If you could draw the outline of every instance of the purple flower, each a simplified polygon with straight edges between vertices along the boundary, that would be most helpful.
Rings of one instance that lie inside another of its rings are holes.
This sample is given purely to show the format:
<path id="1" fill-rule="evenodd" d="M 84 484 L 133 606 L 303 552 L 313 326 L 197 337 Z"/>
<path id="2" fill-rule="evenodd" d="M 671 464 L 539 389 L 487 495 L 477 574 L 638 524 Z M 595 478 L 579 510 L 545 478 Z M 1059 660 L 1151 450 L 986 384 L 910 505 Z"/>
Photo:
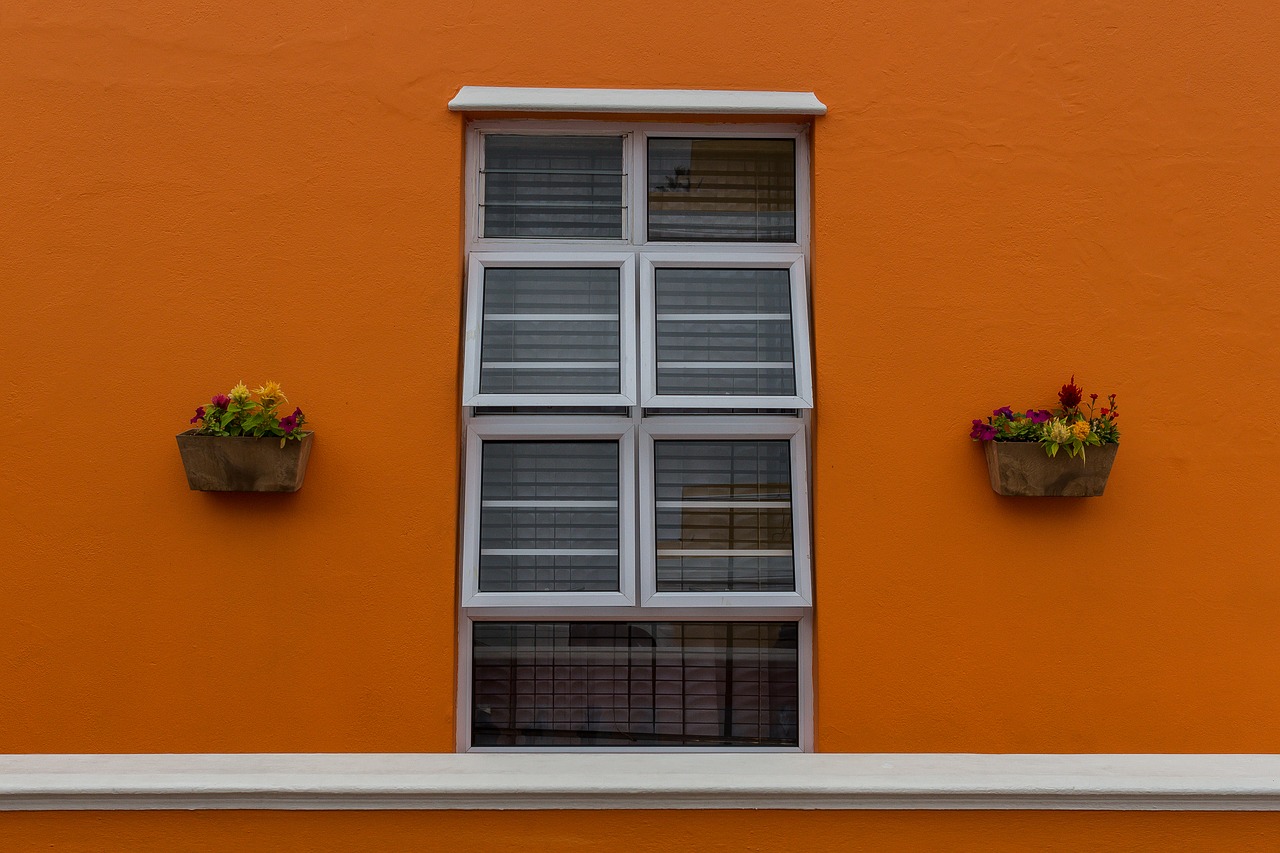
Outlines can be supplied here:
<path id="1" fill-rule="evenodd" d="M 206 410 L 203 406 L 199 406 L 196 411 L 195 417 L 191 418 L 189 423 L 195 424 L 202 421 L 204 419 Z"/>
<path id="2" fill-rule="evenodd" d="M 228 408 L 231 402 L 230 398 L 226 395 L 218 394 L 219 395 L 214 395 L 211 401 L 212 405 L 216 407 L 224 410 Z"/>
<path id="3" fill-rule="evenodd" d="M 1051 413 L 1047 410 L 1029 410 L 1026 414 L 1027 418 L 1030 419 L 1033 424 L 1041 424 L 1047 422 L 1051 417 Z"/>
<path id="4" fill-rule="evenodd" d="M 993 411 L 993 416 L 999 416 L 1003 415 L 1004 417 L 1012 419 L 1015 415 L 1009 406 L 1005 406 Z"/>
<path id="5" fill-rule="evenodd" d="M 991 425 L 974 418 L 970 436 L 972 439 L 985 441 L 994 440 L 996 433 L 995 428 Z"/>
<path id="6" fill-rule="evenodd" d="M 284 431 L 286 435 L 291 435 L 297 427 L 297 419 L 296 415 L 290 415 L 281 419 L 279 423 L 280 428 Z"/>

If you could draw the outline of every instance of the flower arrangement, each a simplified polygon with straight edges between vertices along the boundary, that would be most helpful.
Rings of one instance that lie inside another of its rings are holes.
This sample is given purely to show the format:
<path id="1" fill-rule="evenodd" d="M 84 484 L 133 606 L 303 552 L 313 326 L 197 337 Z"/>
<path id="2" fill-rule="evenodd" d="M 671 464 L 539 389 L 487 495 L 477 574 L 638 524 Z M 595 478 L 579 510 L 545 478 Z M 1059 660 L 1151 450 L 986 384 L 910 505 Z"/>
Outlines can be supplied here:
<path id="1" fill-rule="evenodd" d="M 297 406 L 292 413 L 283 417 L 276 415 L 280 404 L 289 402 L 278 383 L 269 381 L 251 392 L 241 381 L 226 394 L 214 394 L 208 406 L 199 406 L 189 423 L 200 425 L 195 434 L 213 436 L 279 437 L 281 448 L 290 440 L 301 440 L 303 434 L 301 427 L 307 422 L 303 413 Z"/>
<path id="2" fill-rule="evenodd" d="M 1120 435 L 1116 422 L 1119 417 L 1115 393 L 1107 396 L 1108 405 L 1095 408 L 1099 395 L 1090 393 L 1087 412 L 1081 407 L 1084 397 L 1082 389 L 1076 385 L 1073 374 L 1069 383 L 1063 385 L 1058 394 L 1060 407 L 1053 411 L 1041 409 L 1016 412 L 1007 406 L 996 409 L 985 421 L 977 419 L 972 420 L 971 438 L 978 441 L 1015 442 L 1039 442 L 1049 457 L 1054 457 L 1060 449 L 1065 449 L 1069 457 L 1084 456 L 1086 447 L 1118 443 Z"/>

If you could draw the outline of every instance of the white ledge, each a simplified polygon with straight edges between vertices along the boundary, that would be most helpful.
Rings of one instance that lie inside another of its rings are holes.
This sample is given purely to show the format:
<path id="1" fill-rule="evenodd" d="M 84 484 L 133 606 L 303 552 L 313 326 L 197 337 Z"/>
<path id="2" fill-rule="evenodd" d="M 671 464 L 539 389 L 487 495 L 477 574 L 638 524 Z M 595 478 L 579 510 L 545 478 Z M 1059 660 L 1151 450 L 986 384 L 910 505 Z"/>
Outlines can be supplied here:
<path id="1" fill-rule="evenodd" d="M 0 810 L 267 809 L 271 810 L 454 809 L 937 809 L 1161 810 L 1280 811 L 1280 755 L 1201 755 L 727 754 L 470 754 L 0 755 Z"/>
<path id="2" fill-rule="evenodd" d="M 812 92 L 690 90 L 595 89 L 464 86 L 449 103 L 449 110 L 471 112 L 539 112 L 646 114 L 651 113 L 681 114 L 818 115 L 825 115 L 827 108 Z"/>

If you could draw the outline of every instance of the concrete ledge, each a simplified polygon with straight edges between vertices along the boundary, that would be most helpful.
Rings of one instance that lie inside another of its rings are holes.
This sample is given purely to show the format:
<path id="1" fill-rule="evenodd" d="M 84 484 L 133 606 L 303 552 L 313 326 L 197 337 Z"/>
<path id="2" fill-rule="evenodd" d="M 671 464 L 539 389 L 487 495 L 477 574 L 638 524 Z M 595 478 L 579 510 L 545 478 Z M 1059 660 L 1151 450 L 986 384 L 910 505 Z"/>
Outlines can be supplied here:
<path id="1" fill-rule="evenodd" d="M 738 809 L 1195 810 L 1240 811 L 1280 810 L 1280 755 L 1248 755 L 681 754 L 468 754 L 0 755 L 0 810 L 136 810 L 181 809 L 362 810 L 386 809 Z"/>
<path id="2" fill-rule="evenodd" d="M 464 86 L 448 104 L 451 111 L 480 112 L 539 112 L 639 114 L 654 113 L 673 114 L 817 115 L 824 115 L 828 108 L 811 92 L 749 91 L 535 88 Z"/>

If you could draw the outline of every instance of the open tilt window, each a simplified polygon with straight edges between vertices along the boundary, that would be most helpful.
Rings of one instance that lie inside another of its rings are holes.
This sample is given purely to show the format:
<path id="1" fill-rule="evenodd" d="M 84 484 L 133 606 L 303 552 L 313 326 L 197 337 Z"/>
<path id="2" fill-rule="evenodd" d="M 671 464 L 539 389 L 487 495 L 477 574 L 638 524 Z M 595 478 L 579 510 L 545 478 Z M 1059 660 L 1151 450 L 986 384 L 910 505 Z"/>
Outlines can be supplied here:
<path id="1" fill-rule="evenodd" d="M 473 123 L 468 136 L 468 248 L 463 401 L 466 430 L 461 561 L 461 747 L 468 749 L 805 749 L 810 745 L 811 582 L 806 418 L 812 403 L 806 263 L 809 199 L 806 128 L 787 125 L 654 125 L 524 121 Z"/>

